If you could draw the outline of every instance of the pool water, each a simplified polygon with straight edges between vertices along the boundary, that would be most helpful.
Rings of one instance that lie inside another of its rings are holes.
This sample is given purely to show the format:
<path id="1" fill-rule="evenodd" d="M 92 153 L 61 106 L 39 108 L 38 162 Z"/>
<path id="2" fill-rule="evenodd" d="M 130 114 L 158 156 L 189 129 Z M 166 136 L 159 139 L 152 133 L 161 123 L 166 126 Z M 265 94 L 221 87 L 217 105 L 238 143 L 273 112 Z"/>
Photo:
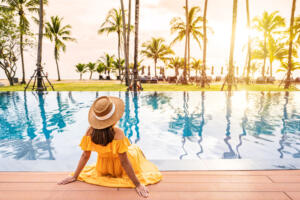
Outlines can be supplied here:
<path id="1" fill-rule="evenodd" d="M 118 124 L 123 130 L 131 142 L 139 145 L 149 159 L 156 163 L 163 170 L 238 169 L 246 170 L 257 169 L 300 169 L 300 92 L 252 92 L 240 91 L 230 94 L 223 92 L 144 92 L 140 93 L 122 92 L 49 92 L 45 93 L 27 92 L 0 92 L 0 171 L 69 171 L 74 169 L 81 153 L 80 147 L 78 145 L 88 126 L 87 116 L 89 108 L 95 98 L 105 95 L 115 96 L 125 100 L 125 113 Z M 90 162 L 94 162 L 96 158 L 95 152 Z"/>

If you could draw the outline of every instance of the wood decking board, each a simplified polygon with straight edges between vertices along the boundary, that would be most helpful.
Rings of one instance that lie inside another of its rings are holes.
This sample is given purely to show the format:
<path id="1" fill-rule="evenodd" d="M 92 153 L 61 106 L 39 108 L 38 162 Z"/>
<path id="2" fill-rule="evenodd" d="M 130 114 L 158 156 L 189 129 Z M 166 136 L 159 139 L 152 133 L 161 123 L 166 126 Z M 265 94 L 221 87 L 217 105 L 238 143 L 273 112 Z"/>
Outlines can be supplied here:
<path id="1" fill-rule="evenodd" d="M 164 179 L 156 185 L 148 186 L 152 196 L 148 199 L 155 200 L 200 200 L 198 199 L 212 200 L 300 200 L 300 170 L 275 170 L 271 171 L 183 171 L 163 172 Z M 122 188 L 109 188 L 92 185 L 81 182 L 77 182 L 62 186 L 56 184 L 57 181 L 67 176 L 69 172 L 0 172 L 0 200 L 78 200 L 87 199 L 92 200 L 96 199 L 115 200 L 130 200 L 141 199 L 136 194 L 134 189 Z"/>

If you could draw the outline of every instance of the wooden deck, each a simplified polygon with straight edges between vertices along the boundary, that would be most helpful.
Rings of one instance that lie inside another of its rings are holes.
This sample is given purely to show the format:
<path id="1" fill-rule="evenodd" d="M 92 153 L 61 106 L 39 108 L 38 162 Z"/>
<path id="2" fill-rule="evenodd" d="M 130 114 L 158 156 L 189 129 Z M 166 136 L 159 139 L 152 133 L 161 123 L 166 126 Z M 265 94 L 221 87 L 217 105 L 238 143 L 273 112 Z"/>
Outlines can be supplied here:
<path id="1" fill-rule="evenodd" d="M 164 178 L 161 183 L 155 185 L 149 186 L 151 194 L 149 199 L 158 200 L 258 200 L 300 200 L 300 170 L 284 170 L 282 171 L 191 171 L 163 172 Z M 106 200 L 131 200 L 140 199 L 133 189 L 109 188 L 92 185 L 81 182 L 77 182 L 67 185 L 61 186 L 56 184 L 57 181 L 65 177 L 68 173 L 56 172 L 58 173 L 51 172 L 47 173 L 39 172 L 0 172 L 0 200 L 97 200 L 101 199 Z"/>

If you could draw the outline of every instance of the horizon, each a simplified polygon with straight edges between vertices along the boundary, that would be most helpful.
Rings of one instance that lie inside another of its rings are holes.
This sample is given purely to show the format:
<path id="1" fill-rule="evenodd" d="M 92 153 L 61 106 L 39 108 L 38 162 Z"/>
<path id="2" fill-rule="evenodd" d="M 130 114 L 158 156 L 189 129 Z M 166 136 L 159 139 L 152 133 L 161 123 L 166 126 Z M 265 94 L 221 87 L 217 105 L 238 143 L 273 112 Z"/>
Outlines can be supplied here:
<path id="1" fill-rule="evenodd" d="M 49 22 L 50 16 L 59 16 L 64 18 L 63 25 L 70 24 L 72 27 L 72 37 L 76 38 L 77 42 L 73 43 L 71 42 L 67 43 L 66 53 L 61 52 L 59 62 L 62 79 L 79 79 L 79 74 L 75 70 L 75 65 L 79 63 L 95 62 L 105 53 L 117 55 L 117 38 L 114 33 L 110 34 L 97 35 L 97 31 L 104 20 L 109 10 L 113 8 L 119 8 L 119 1 L 102 3 L 95 0 L 91 0 L 89 5 L 85 2 L 78 0 L 73 0 L 71 6 L 68 0 L 52 0 L 45 8 L 46 15 L 44 20 Z M 232 13 L 232 1 L 216 0 L 210 0 L 208 4 L 208 10 L 207 14 L 208 26 L 212 28 L 215 34 L 208 34 L 207 59 L 207 67 L 215 66 L 215 74 L 218 74 L 222 65 L 226 73 L 226 67 L 228 63 L 231 33 Z M 153 37 L 163 37 L 168 44 L 174 39 L 175 35 L 170 35 L 170 22 L 173 17 L 184 17 L 184 1 L 180 0 L 146 0 L 141 4 L 140 11 L 140 31 L 139 50 L 141 50 L 141 44 Z M 244 1 L 238 3 L 238 8 L 236 38 L 234 61 L 239 68 L 241 74 L 246 61 L 246 50 L 242 50 L 247 41 L 246 10 Z M 262 15 L 263 11 L 271 12 L 276 11 L 285 18 L 287 26 L 289 26 L 290 13 L 292 1 L 288 3 L 283 0 L 265 0 L 263 1 L 249 1 L 251 18 Z M 49 73 L 49 79 L 56 79 L 57 75 L 53 51 L 53 45 L 48 39 L 44 38 L 43 43 L 43 59 L 44 71 Z M 25 51 L 25 70 L 27 79 L 32 75 L 36 65 L 36 48 L 33 50 Z M 191 42 L 191 56 L 202 60 L 202 51 L 192 39 Z M 177 56 L 183 57 L 184 53 L 184 41 L 174 44 L 173 49 Z M 190 3 L 189 7 L 196 6 L 200 6 L 202 15 L 204 0 L 196 0 Z M 142 65 L 151 66 L 151 74 L 154 74 L 153 60 L 145 59 Z M 300 2 L 297 1 L 295 16 L 299 16 L 300 12 Z M 133 62 L 133 46 L 134 38 L 131 36 L 131 62 Z M 16 77 L 21 78 L 21 67 L 19 61 Z M 37 27 L 34 23 L 30 29 L 37 34 Z M 5 78 L 5 74 L 1 70 L 0 75 L 1 80 Z M 293 77 L 300 76 L 300 73 L 296 71 Z M 279 63 L 274 63 L 274 73 Z M 94 72 L 93 79 L 98 78 L 98 74 Z M 90 75 L 87 73 L 82 77 L 85 79 Z M 132 16 L 132 24 L 134 24 L 134 16 Z M 275 77 L 281 77 L 276 72 Z M 125 1 L 125 7 L 127 7 L 127 1 Z M 163 65 L 159 61 L 158 66 Z M 131 10 L 134 11 L 134 5 Z M 300 61 L 298 57 L 296 61 Z"/>

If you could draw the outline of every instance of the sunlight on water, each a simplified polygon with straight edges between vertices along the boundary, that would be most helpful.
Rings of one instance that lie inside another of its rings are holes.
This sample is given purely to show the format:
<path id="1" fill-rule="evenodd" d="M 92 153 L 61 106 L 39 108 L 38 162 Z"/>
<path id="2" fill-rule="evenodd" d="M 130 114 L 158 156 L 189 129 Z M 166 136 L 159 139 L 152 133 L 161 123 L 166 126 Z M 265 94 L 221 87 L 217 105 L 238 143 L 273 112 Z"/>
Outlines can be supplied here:
<path id="1" fill-rule="evenodd" d="M 81 151 L 78 145 L 88 126 L 87 116 L 89 108 L 95 98 L 105 95 L 109 95 L 122 98 L 125 103 L 125 113 L 118 124 L 123 130 L 132 143 L 137 143 L 143 150 L 148 158 L 154 160 L 177 160 L 226 159 L 275 160 L 286 159 L 300 159 L 300 101 L 300 93 L 296 92 L 287 93 L 273 92 L 243 92 L 234 92 L 231 96 L 224 92 L 145 92 L 138 94 L 126 92 L 55 92 L 43 93 L 4 92 L 0 93 L 0 159 L 5 161 L 18 160 L 54 160 L 67 163 L 77 161 Z"/>

